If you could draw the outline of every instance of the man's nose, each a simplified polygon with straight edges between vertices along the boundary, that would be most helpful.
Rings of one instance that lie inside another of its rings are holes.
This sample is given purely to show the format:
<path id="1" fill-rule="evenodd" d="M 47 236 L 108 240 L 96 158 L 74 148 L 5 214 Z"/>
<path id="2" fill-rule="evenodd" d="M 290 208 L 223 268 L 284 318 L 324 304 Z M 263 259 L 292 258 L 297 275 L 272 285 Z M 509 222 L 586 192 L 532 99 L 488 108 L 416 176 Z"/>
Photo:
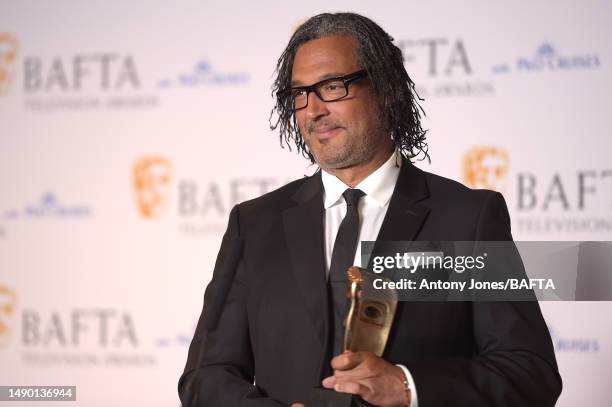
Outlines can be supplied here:
<path id="1" fill-rule="evenodd" d="M 314 120 L 320 117 L 325 116 L 329 113 L 328 107 L 326 102 L 322 101 L 314 91 L 309 93 L 308 98 L 308 103 L 305 108 L 306 112 L 305 111 L 306 115 L 309 120 Z"/>

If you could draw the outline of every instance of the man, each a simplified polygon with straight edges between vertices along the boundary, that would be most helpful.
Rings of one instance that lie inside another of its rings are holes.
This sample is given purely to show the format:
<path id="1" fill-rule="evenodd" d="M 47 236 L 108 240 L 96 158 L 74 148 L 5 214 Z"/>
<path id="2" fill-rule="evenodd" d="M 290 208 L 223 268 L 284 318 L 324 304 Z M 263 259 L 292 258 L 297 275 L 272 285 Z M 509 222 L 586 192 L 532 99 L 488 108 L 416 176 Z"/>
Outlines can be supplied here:
<path id="1" fill-rule="evenodd" d="M 383 358 L 364 352 L 339 353 L 337 340 L 342 334 L 337 322 L 343 305 L 337 301 L 334 276 L 346 264 L 339 260 L 342 245 L 354 234 L 353 240 L 403 241 L 410 240 L 511 240 L 507 208 L 501 195 L 490 191 L 472 191 L 455 182 L 418 170 L 408 160 L 427 150 L 412 83 L 405 70 L 400 50 L 380 27 L 367 18 L 349 13 L 315 15 L 296 30 L 278 63 L 275 90 L 281 142 L 292 143 L 323 170 L 254 200 L 237 205 L 232 211 L 212 279 L 205 293 L 205 305 L 191 346 L 185 371 L 179 383 L 179 393 L 184 406 L 298 406 L 308 402 L 311 388 L 321 386 L 338 392 L 354 394 L 357 399 L 378 406 L 553 406 L 562 388 L 550 339 L 537 303 L 446 303 L 400 302 Z M 359 250 L 349 253 L 350 263 L 359 264 Z"/>

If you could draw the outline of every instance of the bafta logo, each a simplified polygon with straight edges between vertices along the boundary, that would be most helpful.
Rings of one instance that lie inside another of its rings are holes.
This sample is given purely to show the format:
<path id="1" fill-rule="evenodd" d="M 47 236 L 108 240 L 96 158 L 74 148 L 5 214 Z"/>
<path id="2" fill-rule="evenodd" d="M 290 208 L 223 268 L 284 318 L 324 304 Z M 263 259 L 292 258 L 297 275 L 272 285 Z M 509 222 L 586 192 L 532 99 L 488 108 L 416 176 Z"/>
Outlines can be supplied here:
<path id="1" fill-rule="evenodd" d="M 166 159 L 159 156 L 148 156 L 138 159 L 133 167 L 133 185 L 137 207 L 141 215 L 146 218 L 158 218 L 163 214 L 167 206 L 170 186 L 170 182 L 172 177 L 172 164 Z"/>
<path id="2" fill-rule="evenodd" d="M 18 44 L 16 38 L 7 33 L 0 33 L 0 95 L 3 95 L 7 93 L 13 78 L 13 64 L 17 56 Z"/>
<path id="3" fill-rule="evenodd" d="M 5 347 L 9 342 L 12 332 L 13 316 L 15 312 L 16 304 L 16 293 L 6 286 L 0 284 L 0 348 Z"/>
<path id="4" fill-rule="evenodd" d="M 508 173 L 510 163 L 508 153 L 504 150 L 497 147 L 489 146 L 487 147 L 474 147 L 465 154 L 463 164 L 463 171 L 464 181 L 470 188 L 480 188 L 494 190 L 502 193 L 506 188 L 506 177 Z"/>

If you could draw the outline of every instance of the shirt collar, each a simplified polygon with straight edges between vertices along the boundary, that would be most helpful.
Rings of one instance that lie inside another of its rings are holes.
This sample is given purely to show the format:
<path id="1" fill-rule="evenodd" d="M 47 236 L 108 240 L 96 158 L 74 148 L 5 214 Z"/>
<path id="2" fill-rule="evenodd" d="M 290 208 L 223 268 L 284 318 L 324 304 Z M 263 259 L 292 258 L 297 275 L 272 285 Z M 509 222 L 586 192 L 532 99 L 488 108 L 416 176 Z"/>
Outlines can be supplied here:
<path id="1" fill-rule="evenodd" d="M 360 189 L 366 194 L 366 198 L 372 202 L 382 207 L 388 203 L 391 197 L 400 172 L 400 167 L 402 161 L 397 152 L 395 152 L 375 171 L 354 187 Z M 324 207 L 327 209 L 342 200 L 342 195 L 348 186 L 335 176 L 322 169 L 322 181 L 324 189 Z"/>

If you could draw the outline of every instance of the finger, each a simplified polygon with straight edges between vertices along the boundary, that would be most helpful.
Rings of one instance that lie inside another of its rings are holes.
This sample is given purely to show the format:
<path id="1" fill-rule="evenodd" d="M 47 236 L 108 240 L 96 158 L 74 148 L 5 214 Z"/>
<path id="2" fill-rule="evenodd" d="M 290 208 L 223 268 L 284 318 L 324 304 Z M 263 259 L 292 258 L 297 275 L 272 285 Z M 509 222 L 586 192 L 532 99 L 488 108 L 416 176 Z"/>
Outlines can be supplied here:
<path id="1" fill-rule="evenodd" d="M 346 370 L 353 369 L 362 362 L 363 358 L 363 354 L 360 352 L 352 352 L 348 351 L 335 357 L 331 361 L 331 367 L 335 370 Z"/>
<path id="2" fill-rule="evenodd" d="M 356 382 L 350 381 L 337 381 L 336 385 L 334 386 L 334 390 L 338 392 L 346 393 L 361 396 L 362 398 L 366 396 L 367 388 Z"/>
<path id="3" fill-rule="evenodd" d="M 336 379 L 334 376 L 330 376 L 330 377 L 325 378 L 322 382 L 323 387 L 329 389 L 333 389 L 336 383 Z"/>

